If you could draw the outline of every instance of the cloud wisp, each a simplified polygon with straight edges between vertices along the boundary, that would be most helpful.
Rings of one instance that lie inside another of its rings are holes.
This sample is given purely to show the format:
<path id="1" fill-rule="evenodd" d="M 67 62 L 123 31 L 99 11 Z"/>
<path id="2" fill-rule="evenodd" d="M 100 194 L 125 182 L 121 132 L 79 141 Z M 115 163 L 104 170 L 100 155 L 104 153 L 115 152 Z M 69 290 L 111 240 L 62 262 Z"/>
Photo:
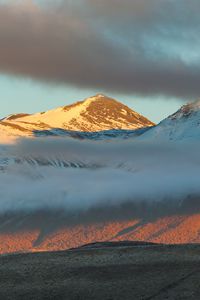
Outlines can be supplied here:
<path id="1" fill-rule="evenodd" d="M 176 1 L 168 0 L 163 1 L 157 0 L 126 0 L 122 2 L 117 0 L 101 1 L 82 0 L 76 1 L 63 0 L 59 1 L 42 1 L 40 6 L 33 1 L 21 1 L 17 4 L 11 1 L 7 4 L 0 2 L 0 72 L 27 77 L 48 82 L 72 85 L 80 87 L 100 89 L 106 91 L 111 91 L 152 96 L 159 95 L 191 98 L 200 96 L 199 78 L 200 74 L 199 37 L 200 23 L 198 14 L 200 7 L 199 0 L 181 0 Z"/>

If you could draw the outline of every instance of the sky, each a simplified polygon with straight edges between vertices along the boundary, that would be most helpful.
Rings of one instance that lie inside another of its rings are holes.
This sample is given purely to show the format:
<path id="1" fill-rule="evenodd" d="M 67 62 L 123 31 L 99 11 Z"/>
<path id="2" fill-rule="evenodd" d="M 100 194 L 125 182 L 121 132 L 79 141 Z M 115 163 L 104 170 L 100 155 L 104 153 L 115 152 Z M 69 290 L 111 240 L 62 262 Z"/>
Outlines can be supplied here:
<path id="1" fill-rule="evenodd" d="M 31 113 L 69 104 L 98 93 L 104 93 L 121 101 L 153 121 L 157 122 L 175 111 L 185 103 L 198 98 L 200 94 L 200 42 L 199 38 L 200 26 L 200 20 L 199 16 L 200 6 L 199 0 L 103 0 L 60 0 L 56 1 L 46 0 L 0 0 L 0 117 L 13 113 L 24 112 Z"/>

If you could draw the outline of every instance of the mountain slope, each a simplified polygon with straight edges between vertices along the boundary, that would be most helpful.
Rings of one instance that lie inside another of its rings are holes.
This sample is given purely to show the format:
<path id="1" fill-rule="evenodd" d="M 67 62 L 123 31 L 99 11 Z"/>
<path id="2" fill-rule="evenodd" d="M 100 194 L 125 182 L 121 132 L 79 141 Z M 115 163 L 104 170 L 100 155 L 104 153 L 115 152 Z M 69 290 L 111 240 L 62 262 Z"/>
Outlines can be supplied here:
<path id="1" fill-rule="evenodd" d="M 134 241 L 141 241 L 171 244 L 200 243 L 200 214 L 194 214 L 170 216 L 152 220 L 139 220 L 135 219 L 123 221 L 106 222 L 84 225 L 66 226 L 59 224 L 59 216 L 62 221 L 63 215 L 48 216 L 44 214 L 39 213 L 35 215 L 17 216 L 0 220 L 1 229 L 0 236 L 0 254 L 6 253 L 21 252 L 54 251 L 67 249 L 80 246 L 86 243 L 90 243 L 99 241 L 121 241 L 125 240 Z"/>
<path id="2" fill-rule="evenodd" d="M 133 130 L 151 126 L 154 125 L 153 123 L 141 115 L 119 102 L 103 95 L 99 94 L 77 103 L 44 112 L 31 115 L 21 114 L 8 116 L 0 122 L 0 131 L 18 135 L 30 135 L 34 132 L 44 131 L 45 130 L 60 129 L 68 131 L 93 132 L 116 129 L 124 129 Z"/>
<path id="3" fill-rule="evenodd" d="M 147 132 L 143 134 L 142 139 L 159 139 L 165 141 L 178 141 L 191 140 L 195 141 L 195 140 L 200 138 L 200 99 L 198 101 L 184 105 L 175 113 L 165 119 L 159 124 L 151 129 Z"/>

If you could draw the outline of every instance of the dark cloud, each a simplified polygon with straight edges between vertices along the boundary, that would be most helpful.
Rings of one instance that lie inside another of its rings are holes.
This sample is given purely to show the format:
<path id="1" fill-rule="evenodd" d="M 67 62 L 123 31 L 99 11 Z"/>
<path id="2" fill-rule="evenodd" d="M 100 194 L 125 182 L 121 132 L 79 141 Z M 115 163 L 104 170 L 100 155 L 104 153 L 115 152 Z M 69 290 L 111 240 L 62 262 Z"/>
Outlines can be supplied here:
<path id="1" fill-rule="evenodd" d="M 64 1 L 43 1 L 43 5 L 39 6 L 29 1 L 19 4 L 0 4 L 0 72 L 23 76 L 28 76 L 37 80 L 42 80 L 62 84 L 72 84 L 80 87 L 97 88 L 104 91 L 109 90 L 127 93 L 134 93 L 144 95 L 167 95 L 179 97 L 196 97 L 200 95 L 199 79 L 200 75 L 200 45 L 199 36 L 200 24 L 199 15 L 200 3 L 196 0 L 187 1 L 183 0 L 148 0 L 110 0 L 104 1 L 83 0 L 73 1 L 68 0 Z"/>

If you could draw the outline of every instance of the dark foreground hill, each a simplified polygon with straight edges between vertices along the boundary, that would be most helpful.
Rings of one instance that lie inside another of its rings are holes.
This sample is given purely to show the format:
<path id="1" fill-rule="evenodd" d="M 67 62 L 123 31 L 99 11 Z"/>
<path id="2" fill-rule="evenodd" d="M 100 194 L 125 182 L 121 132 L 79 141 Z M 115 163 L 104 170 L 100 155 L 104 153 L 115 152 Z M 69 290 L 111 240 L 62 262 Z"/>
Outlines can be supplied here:
<path id="1" fill-rule="evenodd" d="M 1 256 L 0 259 L 0 299 L 26 299 L 84 300 L 97 299 L 105 300 L 132 299 L 137 300 L 192 299 L 200 299 L 200 245 L 172 245 L 168 246 L 144 243 L 124 242 L 104 243 L 92 244 L 76 249 L 61 252 L 35 253 Z"/>

